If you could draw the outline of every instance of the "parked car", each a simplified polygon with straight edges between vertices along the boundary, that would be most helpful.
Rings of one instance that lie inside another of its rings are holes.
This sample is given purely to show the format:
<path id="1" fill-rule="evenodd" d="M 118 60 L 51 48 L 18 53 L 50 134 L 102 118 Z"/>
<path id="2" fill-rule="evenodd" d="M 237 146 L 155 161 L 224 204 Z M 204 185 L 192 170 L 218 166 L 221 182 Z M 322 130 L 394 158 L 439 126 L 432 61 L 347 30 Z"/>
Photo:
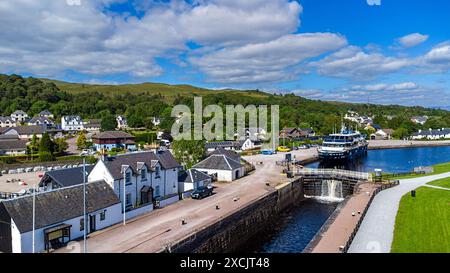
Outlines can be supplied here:
<path id="1" fill-rule="evenodd" d="M 291 150 L 291 149 L 285 146 L 279 146 L 277 149 L 277 151 L 282 152 L 290 152 Z"/>
<path id="2" fill-rule="evenodd" d="M 81 153 L 80 155 L 83 156 L 87 156 L 94 155 L 95 153 L 93 150 L 89 149 L 84 149 Z"/>
<path id="3" fill-rule="evenodd" d="M 191 198 L 196 199 L 202 199 L 213 194 L 213 189 L 212 187 L 208 187 L 202 186 L 203 187 L 199 187 L 191 193 Z"/>
<path id="4" fill-rule="evenodd" d="M 271 155 L 275 153 L 271 150 L 263 150 L 262 149 L 261 154 L 266 155 Z"/>

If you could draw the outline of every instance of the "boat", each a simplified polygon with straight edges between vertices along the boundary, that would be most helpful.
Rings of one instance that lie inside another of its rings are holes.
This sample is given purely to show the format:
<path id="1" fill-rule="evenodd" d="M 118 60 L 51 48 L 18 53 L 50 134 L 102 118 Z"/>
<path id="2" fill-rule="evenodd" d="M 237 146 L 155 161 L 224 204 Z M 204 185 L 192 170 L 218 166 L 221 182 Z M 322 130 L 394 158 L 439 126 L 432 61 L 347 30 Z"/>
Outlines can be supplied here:
<path id="1" fill-rule="evenodd" d="M 368 147 L 368 143 L 366 140 L 366 136 L 357 131 L 347 130 L 344 125 L 340 133 L 331 134 L 324 138 L 322 146 L 318 147 L 319 160 L 323 162 L 328 162 L 351 161 L 367 155 Z"/>

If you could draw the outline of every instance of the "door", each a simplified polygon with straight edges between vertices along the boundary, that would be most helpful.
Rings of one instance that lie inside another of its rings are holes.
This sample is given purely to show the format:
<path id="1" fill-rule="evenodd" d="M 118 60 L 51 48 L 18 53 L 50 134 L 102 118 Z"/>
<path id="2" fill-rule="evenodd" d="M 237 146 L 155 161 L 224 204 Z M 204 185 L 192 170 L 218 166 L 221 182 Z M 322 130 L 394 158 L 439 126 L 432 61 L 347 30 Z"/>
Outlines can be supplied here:
<path id="1" fill-rule="evenodd" d="M 89 217 L 90 227 L 90 231 L 89 233 L 95 232 L 96 230 L 96 215 L 90 215 Z"/>

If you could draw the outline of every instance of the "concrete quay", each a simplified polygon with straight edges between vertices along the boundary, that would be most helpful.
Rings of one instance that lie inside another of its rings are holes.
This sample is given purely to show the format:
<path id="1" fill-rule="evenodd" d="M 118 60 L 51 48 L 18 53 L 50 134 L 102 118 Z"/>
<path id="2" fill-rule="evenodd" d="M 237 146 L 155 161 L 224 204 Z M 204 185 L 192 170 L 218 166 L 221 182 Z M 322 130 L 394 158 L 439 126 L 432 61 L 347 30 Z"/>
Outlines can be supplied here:
<path id="1" fill-rule="evenodd" d="M 87 242 L 88 252 L 107 253 L 114 253 L 135 252 L 142 253 L 159 252 L 169 250 L 179 242 L 206 228 L 218 223 L 227 217 L 242 210 L 267 196 L 280 191 L 284 187 L 291 186 L 292 179 L 288 179 L 282 172 L 282 167 L 275 163 L 284 159 L 285 153 L 279 153 L 271 156 L 261 155 L 248 156 L 243 158 L 256 166 L 256 170 L 249 175 L 231 183 L 216 183 L 215 195 L 201 200 L 185 199 L 167 207 L 153 211 L 149 213 L 128 221 L 126 225 L 119 224 L 98 232 L 89 235 Z M 305 149 L 291 152 L 295 159 L 300 161 L 317 159 L 317 149 Z M 56 253 L 73 252 L 78 252 L 83 248 L 75 247 L 58 249 Z M 186 219 L 187 225 L 180 224 L 182 219 Z M 216 209 L 217 204 L 220 209 Z"/>

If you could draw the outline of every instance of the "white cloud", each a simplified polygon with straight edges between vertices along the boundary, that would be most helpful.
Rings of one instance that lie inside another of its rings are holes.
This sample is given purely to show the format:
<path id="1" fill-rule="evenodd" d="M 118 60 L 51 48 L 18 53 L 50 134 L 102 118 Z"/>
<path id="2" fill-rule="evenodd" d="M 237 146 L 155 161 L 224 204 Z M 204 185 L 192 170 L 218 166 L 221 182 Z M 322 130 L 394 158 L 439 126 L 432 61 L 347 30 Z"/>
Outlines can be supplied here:
<path id="1" fill-rule="evenodd" d="M 310 66 L 316 68 L 319 74 L 327 76 L 338 77 L 350 79 L 367 80 L 373 79 L 385 74 L 396 72 L 415 63 L 407 58 L 389 57 L 377 52 L 369 53 L 364 52 L 361 48 L 354 46 L 348 46 L 318 61 L 312 62 L 311 61 Z"/>
<path id="2" fill-rule="evenodd" d="M 429 37 L 428 35 L 424 35 L 419 33 L 413 33 L 408 35 L 407 35 L 398 39 L 397 41 L 401 47 L 406 48 L 408 48 L 416 46 L 426 41 Z"/>
<path id="3" fill-rule="evenodd" d="M 198 67 L 209 76 L 211 81 L 223 83 L 243 83 L 266 82 L 272 82 L 290 79 L 296 75 L 291 71 L 286 70 L 300 64 L 304 60 L 332 51 L 345 46 L 347 42 L 345 38 L 339 35 L 328 33 L 309 33 L 303 34 L 287 35 L 269 42 L 252 44 L 238 47 L 232 47 L 226 48 L 198 57 L 191 58 L 191 62 Z"/>

